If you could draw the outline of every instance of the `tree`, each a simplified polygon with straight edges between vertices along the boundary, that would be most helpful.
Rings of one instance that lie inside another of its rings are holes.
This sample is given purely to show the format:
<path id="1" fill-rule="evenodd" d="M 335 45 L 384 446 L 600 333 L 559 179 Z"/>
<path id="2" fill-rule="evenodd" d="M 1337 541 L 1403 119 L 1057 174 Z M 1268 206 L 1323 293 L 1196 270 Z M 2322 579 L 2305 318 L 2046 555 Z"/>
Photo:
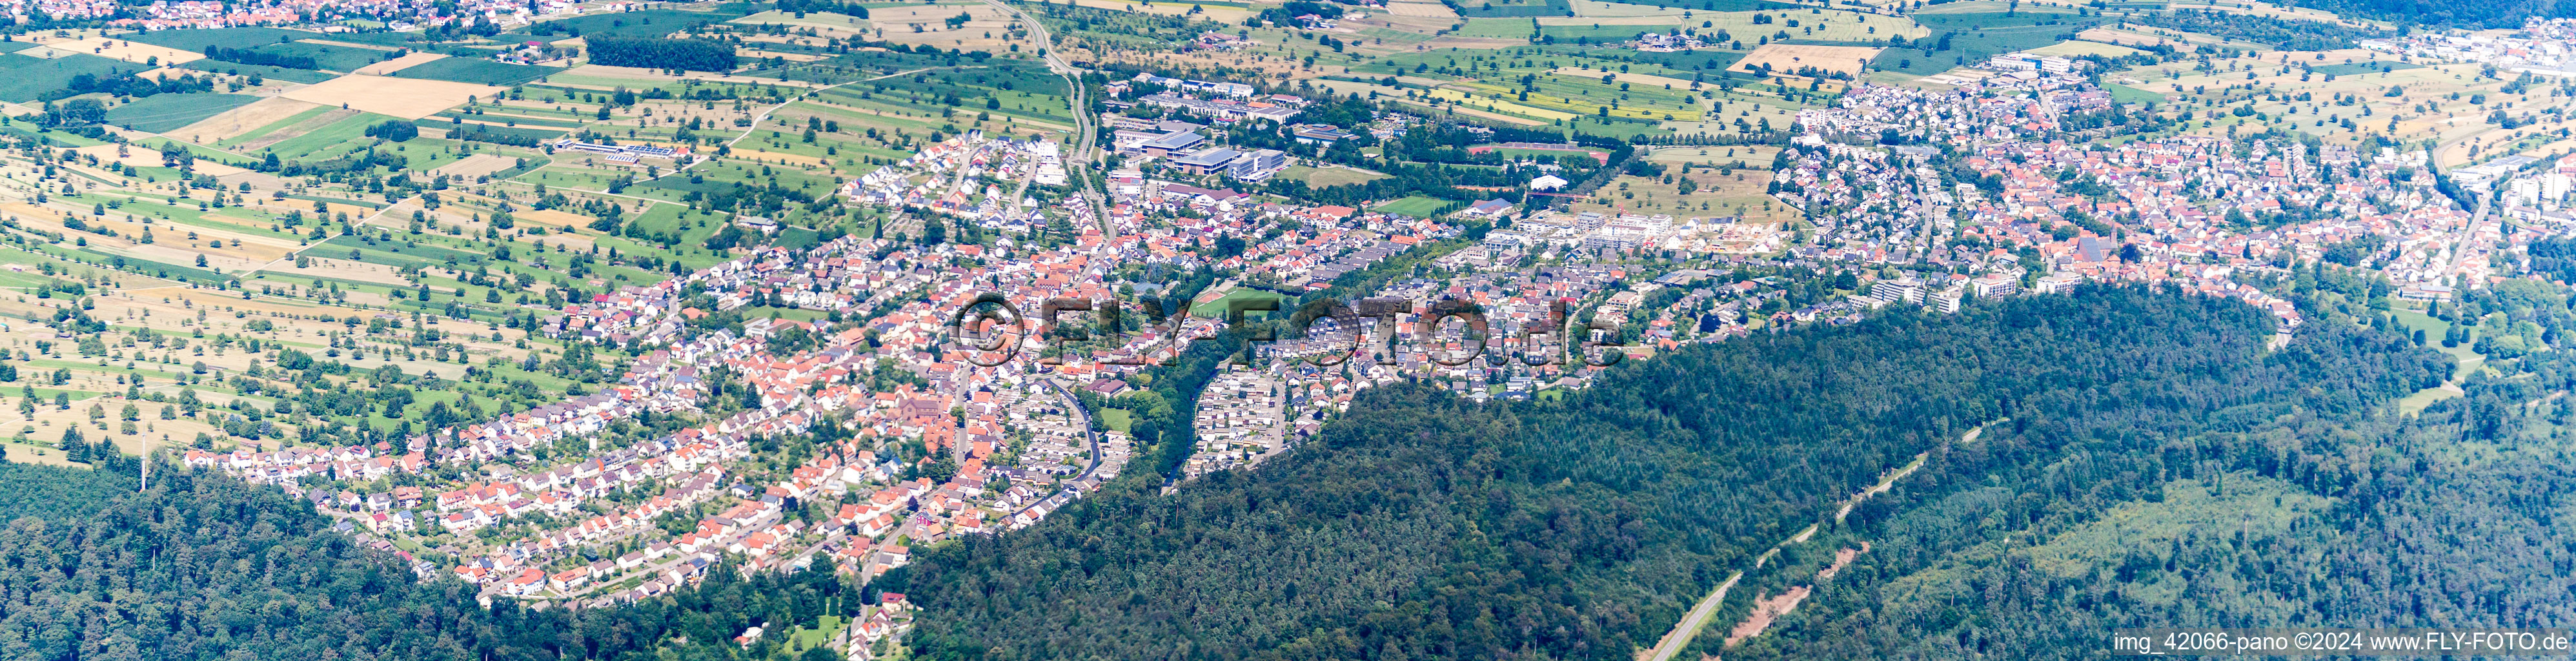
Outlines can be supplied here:
<path id="1" fill-rule="evenodd" d="M 590 62 L 603 65 L 719 72 L 732 71 L 738 64 L 734 46 L 728 42 L 705 39 L 634 38 L 605 35 L 586 36 Z"/>
<path id="2" fill-rule="evenodd" d="M 418 126 L 409 121 L 401 120 L 388 120 L 368 127 L 365 133 L 368 137 L 379 138 L 398 143 L 409 141 L 418 135 Z"/>

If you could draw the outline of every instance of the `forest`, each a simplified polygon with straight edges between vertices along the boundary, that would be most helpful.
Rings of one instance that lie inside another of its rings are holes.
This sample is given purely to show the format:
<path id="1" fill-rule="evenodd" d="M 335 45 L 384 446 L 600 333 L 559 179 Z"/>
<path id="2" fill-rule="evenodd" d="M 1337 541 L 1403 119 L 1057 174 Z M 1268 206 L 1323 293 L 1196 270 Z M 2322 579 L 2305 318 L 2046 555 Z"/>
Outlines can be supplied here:
<path id="1" fill-rule="evenodd" d="M 2447 360 L 2398 336 L 2351 324 L 2319 324 L 2283 350 L 2264 351 L 2270 317 L 2237 302 L 2133 289 L 2086 288 L 2071 296 L 2010 299 L 1947 316 L 1897 312 L 1845 327 L 1814 328 L 1689 349 L 1617 368 L 1595 387 L 1562 400 L 1479 407 L 1418 385 L 1371 389 L 1315 441 L 1254 471 L 1219 473 L 1160 497 L 1152 484 L 1114 484 L 1018 534 L 967 539 L 882 578 L 870 590 L 901 590 L 926 608 L 912 646 L 920 658 L 1389 659 L 1541 658 L 1623 660 L 1656 640 L 1695 599 L 1772 542 L 1824 519 L 1839 499 L 1916 454 L 1942 448 L 1969 428 L 2005 418 L 2034 429 L 2118 429 L 2142 437 L 2292 408 L 2331 418 L 2365 415 L 2381 401 L 2439 383 Z M 2149 451 L 2120 466 L 2170 461 Z"/>
<path id="2" fill-rule="evenodd" d="M 476 605 L 474 588 L 451 579 L 420 583 L 403 561 L 329 529 L 338 522 L 274 489 L 213 474 L 195 475 L 166 463 L 155 467 L 150 490 L 138 492 L 133 465 L 126 461 L 96 470 L 0 463 L 0 593 L 0 659 L 55 661 L 334 659 L 473 661 L 588 659 L 687 659 L 788 658 L 775 639 L 745 648 L 731 639 L 750 625 L 772 622 L 808 623 L 821 614 L 853 612 L 858 592 L 829 570 L 743 575 L 728 565 L 714 566 L 701 587 L 628 607 L 582 611 L 526 609 L 504 599 L 487 608 Z"/>
<path id="3" fill-rule="evenodd" d="M 2277 396 L 2226 407 L 2201 424 L 2031 416 L 1931 460 L 1913 480 L 1852 514 L 1850 522 L 1808 551 L 1873 545 L 1765 635 L 1724 651 L 1727 659 L 2098 658 L 2105 649 L 2097 634 L 2119 627 L 2270 626 L 2415 627 L 2467 626 L 2566 627 L 2576 623 L 2575 544 L 2555 518 L 2576 506 L 2576 476 L 2569 467 L 2576 367 L 2561 350 L 2481 366 L 2469 373 L 2461 395 L 2434 402 L 2412 415 L 2390 407 L 2356 409 L 2333 392 L 2287 384 Z M 1807 580 L 1815 565 L 1792 562 L 1771 585 Z M 1723 644 L 1703 638 L 1700 651 L 1716 653 Z M 2563 296 L 2551 314 L 2566 316 Z"/>
<path id="4" fill-rule="evenodd" d="M 586 38 L 591 63 L 603 65 L 718 72 L 730 71 L 738 65 L 733 44 L 721 41 L 698 39 L 636 38 L 593 35 Z"/>
<path id="5" fill-rule="evenodd" d="M 321 65 L 311 56 L 284 55 L 249 49 L 236 49 L 210 45 L 203 50 L 203 55 L 208 59 L 252 65 L 280 67 L 298 69 L 319 69 Z"/>

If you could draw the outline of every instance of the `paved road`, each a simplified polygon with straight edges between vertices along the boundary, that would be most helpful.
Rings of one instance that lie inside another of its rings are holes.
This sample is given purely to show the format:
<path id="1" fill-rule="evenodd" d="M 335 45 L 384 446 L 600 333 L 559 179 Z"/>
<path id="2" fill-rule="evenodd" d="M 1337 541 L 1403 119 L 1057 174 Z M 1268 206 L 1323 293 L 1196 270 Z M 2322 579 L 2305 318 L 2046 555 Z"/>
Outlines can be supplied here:
<path id="1" fill-rule="evenodd" d="M 1066 480 L 1067 484 L 1081 481 L 1092 476 L 1101 465 L 1099 434 L 1094 429 L 1088 412 L 1077 399 L 1056 382 L 1050 379 L 1045 381 L 1048 388 L 1060 396 L 1076 421 L 1084 431 L 1089 457 L 1083 470 Z M 1039 499 L 1003 520 L 999 525 L 1008 526 L 1010 521 L 1018 516 L 1060 497 L 1072 498 L 1071 488 L 1063 488 L 1054 494 Z"/>
<path id="2" fill-rule="evenodd" d="M 1739 581 L 1744 572 L 1738 571 L 1717 587 L 1690 610 L 1674 628 L 1664 636 L 1644 659 L 1648 661 L 1669 661 L 1685 646 L 1695 638 L 1697 633 L 1706 625 L 1733 586 Z"/>
<path id="3" fill-rule="evenodd" d="M 1042 46 L 1043 59 L 1050 69 L 1066 80 L 1076 134 L 1064 161 L 1068 172 L 1082 177 L 1081 193 L 1093 208 L 1095 222 L 1100 224 L 1103 234 L 1113 239 L 1117 236 L 1115 229 L 1108 224 L 1108 217 L 1097 175 L 1088 168 L 1098 132 L 1089 109 L 1086 90 L 1081 80 L 1082 70 L 1074 67 L 1060 57 L 1055 43 L 1045 26 L 1033 17 L 1001 0 L 984 0 L 990 5 L 1018 18 Z"/>
<path id="4" fill-rule="evenodd" d="M 1101 465 L 1100 449 L 1101 445 L 1098 432 L 1094 429 L 1090 415 L 1077 398 L 1067 391 L 1057 381 L 1049 380 L 1045 384 L 1063 399 L 1064 404 L 1084 431 L 1089 456 L 1085 468 L 1068 481 L 1078 481 L 1091 477 Z"/>
<path id="5" fill-rule="evenodd" d="M 1731 588 L 1744 574 L 1738 571 L 1699 602 L 1639 661 L 1669 661 L 1699 634 Z M 1928 452 L 1917 455 L 1912 462 L 1890 473 L 1873 485 L 1847 498 L 1835 516 L 1838 522 L 1858 504 L 1888 489 L 1897 480 L 1913 472 L 1929 457 Z M 1761 568 L 1785 546 L 1806 541 L 1818 530 L 1818 525 L 1810 525 L 1756 557 L 1754 568 Z M 1984 429 L 1994 422 L 1966 431 L 1959 443 L 1973 443 L 1981 436 Z"/>

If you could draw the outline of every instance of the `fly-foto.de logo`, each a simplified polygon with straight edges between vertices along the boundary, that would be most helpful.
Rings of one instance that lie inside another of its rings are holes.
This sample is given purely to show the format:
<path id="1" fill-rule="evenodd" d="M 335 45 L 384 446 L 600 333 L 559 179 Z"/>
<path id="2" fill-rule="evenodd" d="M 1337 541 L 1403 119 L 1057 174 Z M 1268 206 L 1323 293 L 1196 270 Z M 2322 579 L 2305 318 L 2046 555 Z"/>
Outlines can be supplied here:
<path id="1" fill-rule="evenodd" d="M 1518 329 L 1498 338 L 1484 307 L 1469 301 L 1446 299 L 1424 306 L 1399 298 L 1362 299 L 1355 305 L 1341 299 L 1325 298 L 1301 304 L 1286 319 L 1286 333 L 1309 343 L 1299 358 L 1317 366 L 1334 367 L 1361 356 L 1374 356 L 1379 365 L 1396 365 L 1403 350 L 1420 352 L 1427 361 L 1443 366 L 1462 366 L 1482 356 L 1496 366 L 1514 360 L 1531 367 L 1577 363 L 1594 368 L 1615 365 L 1624 357 L 1617 323 L 1601 319 L 1571 323 L 1567 301 L 1551 301 L 1545 317 L 1521 322 Z M 968 363 L 984 367 L 998 366 L 1022 358 L 1023 349 L 1035 343 L 1038 365 L 1063 365 L 1067 346 L 1073 343 L 1102 342 L 1121 347 L 1137 335 L 1150 340 L 1127 356 L 1099 361 L 1103 365 L 1148 365 L 1159 354 L 1167 360 L 1190 342 L 1219 334 L 1213 324 L 1192 325 L 1188 305 L 1169 310 L 1161 300 L 1146 298 L 1133 302 L 1062 297 L 1046 299 L 1033 317 L 997 292 L 980 292 L 946 319 L 944 345 L 969 350 Z M 1281 341 L 1279 325 L 1245 323 L 1251 312 L 1273 316 L 1282 311 L 1282 300 L 1227 300 L 1223 325 L 1241 353 L 1235 360 L 1248 363 L 1256 346 Z M 1580 338 L 1568 343 L 1569 330 Z M 1195 328 L 1201 336 L 1183 337 Z"/>

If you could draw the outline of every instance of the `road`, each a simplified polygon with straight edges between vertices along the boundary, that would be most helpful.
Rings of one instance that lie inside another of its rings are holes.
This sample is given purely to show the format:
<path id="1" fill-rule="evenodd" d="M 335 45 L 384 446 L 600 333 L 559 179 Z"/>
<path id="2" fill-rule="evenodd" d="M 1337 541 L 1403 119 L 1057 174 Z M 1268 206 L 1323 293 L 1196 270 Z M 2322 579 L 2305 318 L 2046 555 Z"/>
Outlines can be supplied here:
<path id="1" fill-rule="evenodd" d="M 1089 111 L 1087 92 L 1081 80 L 1082 71 L 1062 59 L 1048 29 L 1033 17 L 1001 0 L 984 0 L 990 5 L 1015 17 L 1024 24 L 1041 47 L 1044 61 L 1050 69 L 1066 80 L 1076 134 L 1064 160 L 1068 172 L 1080 177 L 1081 193 L 1093 208 L 1094 218 L 1107 238 L 1115 239 L 1118 233 L 1109 223 L 1101 187 L 1096 178 L 1097 174 L 1088 168 L 1098 132 L 1094 118 Z"/>
<path id="2" fill-rule="evenodd" d="M 1673 629 L 1664 636 L 1645 658 L 1645 661 L 1669 661 L 1685 646 L 1695 638 L 1697 633 L 1706 625 L 1733 586 L 1739 581 L 1744 572 L 1737 571 L 1690 610 Z"/>
<path id="3" fill-rule="evenodd" d="M 2484 191 L 2471 191 L 2470 195 L 2476 198 L 2477 204 L 2470 219 L 2461 227 L 2460 233 L 2453 242 L 2452 262 L 2449 266 L 2449 273 L 2463 274 L 2486 269 L 2474 267 L 2469 263 L 2473 255 L 2480 254 L 2472 248 L 2480 227 L 2486 220 L 2493 206 L 2493 201 L 2496 196 L 2492 191 L 2505 189 L 2512 179 L 2508 177 L 2487 186 L 2481 186 Z M 2473 281 L 2469 286 L 2481 284 Z"/>
<path id="4" fill-rule="evenodd" d="M 1744 574 L 1738 571 L 1695 605 L 1640 661 L 1669 661 L 1696 637 L 1725 598 L 1729 590 Z M 1909 464 L 1890 472 L 1871 486 L 1847 498 L 1835 515 L 1839 523 L 1853 508 L 1871 497 L 1888 490 L 1896 480 L 1910 474 L 1920 467 L 1929 455 L 1929 451 L 1917 455 Z M 1775 545 L 1756 558 L 1754 566 L 1757 570 L 1786 546 L 1807 541 L 1820 528 L 1816 525 L 1810 525 L 1787 539 Z M 1976 442 L 1986 427 L 2005 420 L 1997 420 L 1967 431 L 1960 439 L 1961 444 Z"/>
<path id="5" fill-rule="evenodd" d="M 1079 482 L 1091 477 L 1101 465 L 1099 433 L 1094 429 L 1089 413 L 1079 401 L 1054 380 L 1045 380 L 1047 387 L 1061 397 L 1079 426 L 1084 431 L 1089 457 L 1083 470 L 1066 480 L 1067 484 Z M 1007 526 L 1009 520 L 1060 497 L 1071 498 L 1073 492 L 1068 486 L 1045 498 L 1041 498 L 1008 517 L 1002 524 Z"/>
<path id="6" fill-rule="evenodd" d="M 1065 405 L 1075 418 L 1080 427 L 1085 430 L 1085 440 L 1089 455 L 1085 468 L 1067 481 L 1079 481 L 1091 477 L 1101 464 L 1099 435 L 1093 426 L 1090 415 L 1077 398 L 1064 389 L 1059 383 L 1053 380 L 1046 380 L 1047 386 L 1063 399 Z"/>

